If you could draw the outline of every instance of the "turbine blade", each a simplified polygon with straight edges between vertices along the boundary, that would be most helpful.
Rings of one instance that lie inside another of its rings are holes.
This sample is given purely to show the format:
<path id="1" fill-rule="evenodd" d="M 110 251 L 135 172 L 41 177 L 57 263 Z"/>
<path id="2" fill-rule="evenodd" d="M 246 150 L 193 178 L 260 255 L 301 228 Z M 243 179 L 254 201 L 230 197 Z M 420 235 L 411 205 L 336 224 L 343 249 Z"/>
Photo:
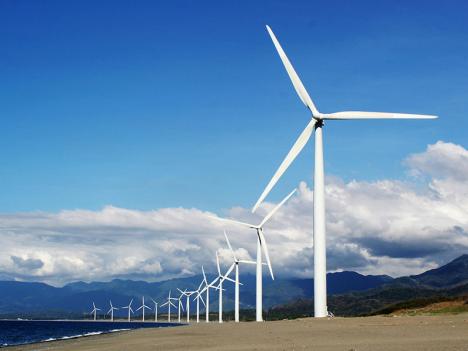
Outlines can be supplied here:
<path id="1" fill-rule="evenodd" d="M 256 263 L 255 261 L 243 260 L 239 260 L 239 263 L 252 264 L 256 264 Z"/>
<path id="2" fill-rule="evenodd" d="M 222 277 L 226 280 L 230 281 L 234 283 L 237 282 L 235 280 L 230 278 L 226 276 Z"/>
<path id="3" fill-rule="evenodd" d="M 431 115 L 411 114 L 397 113 L 377 112 L 355 111 L 342 111 L 323 115 L 323 119 L 336 120 L 366 119 L 435 119 L 439 116 Z"/>
<path id="4" fill-rule="evenodd" d="M 198 290 L 197 288 L 197 292 L 199 292 L 204 282 L 203 280 L 199 285 Z"/>
<path id="5" fill-rule="evenodd" d="M 259 227 L 263 227 L 263 226 L 286 201 L 295 193 L 297 189 L 295 189 L 287 195 L 269 214 L 268 213 L 260 224 Z"/>
<path id="6" fill-rule="evenodd" d="M 317 120 L 312 119 L 305 128 L 300 135 L 279 167 L 265 189 L 256 203 L 253 208 L 251 212 L 255 212 L 256 210 L 266 197 L 282 175 L 294 160 L 304 147 L 310 138 Z"/>
<path id="7" fill-rule="evenodd" d="M 199 297 L 202 302 L 205 307 L 206 305 L 206 304 L 204 300 L 202 295 L 199 296 Z"/>
<path id="8" fill-rule="evenodd" d="M 228 246 L 232 254 L 234 259 L 237 262 L 238 261 L 236 256 L 234 250 L 233 250 L 227 235 L 226 231 L 224 229 L 224 235 Z"/>
<path id="9" fill-rule="evenodd" d="M 219 260 L 218 251 L 216 251 L 216 259 L 217 267 L 218 275 L 221 275 L 220 265 Z"/>
<path id="10" fill-rule="evenodd" d="M 211 218 L 216 219 L 219 221 L 229 222 L 232 223 L 244 226 L 251 228 L 255 228 L 255 225 L 254 225 L 240 221 L 235 220 L 231 219 L 224 218 L 212 216 L 208 216 Z"/>
<path id="11" fill-rule="evenodd" d="M 264 252 L 267 263 L 272 279 L 273 280 L 274 280 L 274 276 L 270 260 L 266 240 L 264 236 L 263 231 L 260 227 L 258 230 L 259 237 L 260 235 L 261 245 L 262 247 Z"/>
<path id="12" fill-rule="evenodd" d="M 288 58 L 270 27 L 267 25 L 266 27 L 270 36 L 281 59 L 284 66 L 295 89 L 298 95 L 302 101 L 310 110 L 314 116 L 320 115 L 316 107 L 296 72 Z"/>
<path id="13" fill-rule="evenodd" d="M 216 277 L 208 286 L 209 286 L 214 288 L 214 285 L 213 285 L 219 278 L 220 277 Z"/>
<path id="14" fill-rule="evenodd" d="M 205 284 L 207 284 L 206 274 L 205 273 L 203 265 L 202 266 L 202 271 Z"/>
<path id="15" fill-rule="evenodd" d="M 228 270 L 224 276 L 226 280 L 227 278 L 234 268 L 235 267 L 235 263 L 233 263 Z"/>

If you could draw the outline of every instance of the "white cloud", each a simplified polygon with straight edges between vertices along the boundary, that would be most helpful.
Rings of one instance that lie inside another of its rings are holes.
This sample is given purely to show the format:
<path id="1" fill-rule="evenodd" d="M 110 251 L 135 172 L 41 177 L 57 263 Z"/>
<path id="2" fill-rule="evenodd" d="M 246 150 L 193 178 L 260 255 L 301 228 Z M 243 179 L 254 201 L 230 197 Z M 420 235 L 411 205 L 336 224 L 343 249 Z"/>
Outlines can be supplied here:
<path id="1" fill-rule="evenodd" d="M 99 211 L 77 210 L 54 213 L 38 212 L 0 215 L 0 276 L 28 280 L 39 280 L 59 284 L 73 280 L 104 280 L 116 277 L 157 280 L 199 273 L 202 264 L 209 270 L 215 270 L 215 251 L 220 248 L 221 262 L 226 266 L 231 258 L 221 231 L 226 228 L 238 256 L 244 259 L 254 259 L 256 251 L 256 235 L 254 231 L 241 227 L 226 225 L 207 217 L 207 213 L 197 209 L 167 208 L 151 211 L 139 211 L 108 206 Z M 372 182 L 353 181 L 346 183 L 338 178 L 328 176 L 326 189 L 328 270 L 355 270 L 365 273 L 399 275 L 420 272 L 468 251 L 468 151 L 463 146 L 440 142 L 429 146 L 425 152 L 409 156 L 405 161 L 411 174 L 418 177 L 406 181 L 394 180 L 383 180 Z M 313 271 L 312 212 L 313 192 L 302 182 L 297 193 L 271 220 L 265 228 L 275 273 L 279 275 L 310 277 Z M 257 222 L 275 205 L 267 203 L 253 216 L 248 209 L 234 207 L 225 214 L 240 220 Z"/>

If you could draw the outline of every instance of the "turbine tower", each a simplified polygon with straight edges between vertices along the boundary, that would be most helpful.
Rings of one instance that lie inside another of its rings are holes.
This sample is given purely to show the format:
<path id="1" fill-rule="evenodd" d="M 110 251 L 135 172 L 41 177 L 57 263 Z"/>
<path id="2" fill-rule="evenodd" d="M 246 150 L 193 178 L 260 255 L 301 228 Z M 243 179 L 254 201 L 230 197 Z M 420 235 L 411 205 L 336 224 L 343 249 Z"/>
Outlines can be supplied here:
<path id="1" fill-rule="evenodd" d="M 272 279 L 274 280 L 273 272 L 269 256 L 266 240 L 263 233 L 263 227 L 274 214 L 296 191 L 295 189 L 287 195 L 271 212 L 267 214 L 261 222 L 257 225 L 250 224 L 234 220 L 217 217 L 212 217 L 219 220 L 245 226 L 256 230 L 257 238 L 257 245 L 256 268 L 256 321 L 259 322 L 263 321 L 262 294 L 262 251 L 263 251 Z"/>
<path id="2" fill-rule="evenodd" d="M 142 320 L 144 323 L 145 319 L 145 308 L 149 310 L 151 310 L 151 308 L 145 305 L 144 296 L 142 296 L 142 304 L 136 311 L 142 310 Z"/>
<path id="3" fill-rule="evenodd" d="M 155 300 L 151 298 L 151 299 L 154 304 L 155 316 L 155 320 L 153 321 L 157 322 L 158 320 L 158 304 Z"/>
<path id="4" fill-rule="evenodd" d="M 310 111 L 311 119 L 290 150 L 254 206 L 252 212 L 256 210 L 289 166 L 305 146 L 315 129 L 315 154 L 313 214 L 314 215 L 313 228 L 314 258 L 314 317 L 324 317 L 328 316 L 327 305 L 326 282 L 326 252 L 325 217 L 325 196 L 323 150 L 322 132 L 324 125 L 324 121 L 341 120 L 382 119 L 433 119 L 438 117 L 433 115 L 428 115 L 393 113 L 377 112 L 348 111 L 329 113 L 323 113 L 319 112 L 305 88 L 270 27 L 266 26 L 268 32 L 297 93 L 300 99 Z"/>
<path id="5" fill-rule="evenodd" d="M 111 316 L 111 321 L 114 321 L 114 310 L 118 310 L 118 308 L 117 308 L 112 305 L 112 301 L 110 299 L 110 308 L 108 312 L 105 314 L 109 314 L 110 312 Z"/>
<path id="6" fill-rule="evenodd" d="M 93 320 L 96 321 L 97 317 L 97 316 L 96 312 L 102 310 L 96 307 L 94 301 L 93 303 L 93 310 L 89 313 L 93 315 Z"/>
<path id="7" fill-rule="evenodd" d="M 131 320 L 131 313 L 134 313 L 133 309 L 131 307 L 133 300 L 132 298 L 128 306 L 123 306 L 122 309 L 128 309 L 128 322 L 132 321 Z"/>

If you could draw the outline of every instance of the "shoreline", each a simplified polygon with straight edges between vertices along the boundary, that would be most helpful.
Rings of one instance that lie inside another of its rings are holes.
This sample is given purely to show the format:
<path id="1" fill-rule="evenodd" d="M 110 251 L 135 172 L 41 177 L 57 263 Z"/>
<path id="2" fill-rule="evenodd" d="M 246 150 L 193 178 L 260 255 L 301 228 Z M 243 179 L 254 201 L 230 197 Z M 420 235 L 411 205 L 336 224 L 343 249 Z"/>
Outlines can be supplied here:
<path id="1" fill-rule="evenodd" d="M 376 351 L 412 350 L 416 351 L 429 350 L 468 350 L 468 313 L 456 315 L 420 316 L 382 316 L 349 318 L 317 319 L 310 318 L 265 322 L 261 323 L 251 322 L 236 323 L 228 322 L 220 324 L 214 321 L 208 324 L 204 323 L 187 325 L 183 328 L 146 328 L 95 335 L 73 339 L 6 347 L 7 350 L 41 351 L 46 350 L 102 351 L 111 350 L 147 351 L 163 349 L 176 350 L 293 350 L 301 349 L 327 350 L 363 350 Z"/>
<path id="2" fill-rule="evenodd" d="M 133 321 L 129 322 L 126 320 L 116 320 L 112 321 L 108 320 L 82 320 L 60 319 L 49 320 L 41 319 L 34 320 L 32 319 L 1 319 L 0 322 L 5 322 L 20 323 L 23 327 L 25 323 L 45 323 L 49 326 L 53 325 L 53 323 L 72 323 L 79 326 L 80 323 L 86 323 L 88 326 L 97 323 L 96 330 L 88 330 L 84 329 L 81 333 L 77 330 L 64 335 L 51 336 L 41 340 L 38 339 L 29 341 L 20 342 L 13 344 L 0 344 L 0 349 L 5 348 L 11 349 L 13 347 L 24 347 L 28 345 L 36 345 L 76 339 L 94 337 L 141 329 L 154 329 L 176 327 L 185 325 L 182 323 L 175 322 Z M 113 329 L 108 329 L 110 327 Z"/>

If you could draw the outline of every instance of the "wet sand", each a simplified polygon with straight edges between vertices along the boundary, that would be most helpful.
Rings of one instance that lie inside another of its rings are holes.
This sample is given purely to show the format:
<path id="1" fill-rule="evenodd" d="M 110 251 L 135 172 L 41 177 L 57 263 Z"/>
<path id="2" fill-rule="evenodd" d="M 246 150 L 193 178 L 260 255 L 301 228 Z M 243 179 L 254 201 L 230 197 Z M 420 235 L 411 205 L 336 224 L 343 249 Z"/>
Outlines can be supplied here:
<path id="1" fill-rule="evenodd" d="M 316 320 L 311 318 L 258 323 L 252 322 L 219 324 L 215 322 L 171 328 L 153 329 L 143 329 L 111 334 L 9 348 L 6 350 L 64 350 L 89 351 L 93 350 L 132 351 L 167 350 L 336 350 L 352 351 L 399 350 L 461 350 L 468 351 L 468 313 L 458 315 L 379 317 L 322 319 Z"/>

